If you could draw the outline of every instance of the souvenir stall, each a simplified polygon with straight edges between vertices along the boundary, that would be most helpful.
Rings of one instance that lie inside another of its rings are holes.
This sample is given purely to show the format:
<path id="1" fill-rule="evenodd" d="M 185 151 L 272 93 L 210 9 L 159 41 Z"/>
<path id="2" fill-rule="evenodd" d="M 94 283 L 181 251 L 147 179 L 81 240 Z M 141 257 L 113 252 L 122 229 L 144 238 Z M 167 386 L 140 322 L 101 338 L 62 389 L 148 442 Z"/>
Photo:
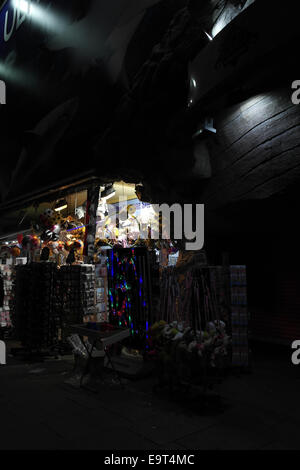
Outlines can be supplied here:
<path id="1" fill-rule="evenodd" d="M 34 350 L 74 348 L 78 350 L 79 338 L 70 334 L 70 326 L 84 324 L 91 328 L 104 323 L 111 328 L 128 330 L 129 334 L 122 346 L 115 347 L 116 353 L 128 359 L 148 360 L 155 359 L 164 375 L 183 380 L 220 375 L 230 365 L 246 365 L 248 360 L 248 344 L 245 267 L 233 267 L 209 266 L 204 251 L 186 252 L 170 240 L 152 240 L 152 231 L 158 232 L 160 223 L 151 204 L 139 201 L 134 185 L 121 182 L 100 186 L 95 184 L 86 191 L 66 196 L 50 203 L 44 203 L 36 210 L 30 233 L 19 234 L 2 247 L 2 254 L 10 258 L 11 276 L 6 277 L 13 294 L 10 303 L 12 310 L 8 315 L 8 302 L 6 298 L 1 319 L 13 324 L 17 335 L 28 350 Z M 6 283 L 6 296 L 9 287 Z"/>

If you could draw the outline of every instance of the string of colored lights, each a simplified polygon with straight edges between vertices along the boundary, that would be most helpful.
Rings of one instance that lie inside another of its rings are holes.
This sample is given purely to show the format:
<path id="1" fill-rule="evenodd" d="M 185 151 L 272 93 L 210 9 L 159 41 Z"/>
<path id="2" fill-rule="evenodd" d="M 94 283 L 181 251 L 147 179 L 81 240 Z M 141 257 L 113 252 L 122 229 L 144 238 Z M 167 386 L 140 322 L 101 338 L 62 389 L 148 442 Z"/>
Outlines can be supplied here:
<path id="1" fill-rule="evenodd" d="M 109 285 L 109 300 L 110 322 L 119 326 L 130 328 L 132 336 L 141 335 L 145 334 L 148 340 L 149 322 L 149 299 L 148 290 L 149 280 L 147 279 L 146 260 L 145 251 L 139 248 L 133 249 L 119 249 L 111 249 L 107 262 L 107 266 L 110 280 Z"/>

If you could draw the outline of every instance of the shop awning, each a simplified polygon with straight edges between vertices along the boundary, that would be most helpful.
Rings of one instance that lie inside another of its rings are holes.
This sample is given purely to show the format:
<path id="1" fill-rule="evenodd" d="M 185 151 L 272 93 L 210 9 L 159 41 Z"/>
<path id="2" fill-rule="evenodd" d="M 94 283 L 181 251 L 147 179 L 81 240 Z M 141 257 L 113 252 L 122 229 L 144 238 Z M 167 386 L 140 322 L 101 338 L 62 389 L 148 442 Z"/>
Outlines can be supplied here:
<path id="1" fill-rule="evenodd" d="M 14 199 L 5 204 L 0 207 L 0 240 L 15 235 L 13 234 L 24 233 L 32 228 L 32 222 L 37 219 L 37 214 L 48 208 L 55 200 L 71 195 L 77 194 L 88 188 L 95 180 L 95 178 L 88 175 L 77 175 L 74 181 L 65 181 L 57 182 L 57 185 L 45 187 L 39 191 L 28 192 L 25 196 Z"/>

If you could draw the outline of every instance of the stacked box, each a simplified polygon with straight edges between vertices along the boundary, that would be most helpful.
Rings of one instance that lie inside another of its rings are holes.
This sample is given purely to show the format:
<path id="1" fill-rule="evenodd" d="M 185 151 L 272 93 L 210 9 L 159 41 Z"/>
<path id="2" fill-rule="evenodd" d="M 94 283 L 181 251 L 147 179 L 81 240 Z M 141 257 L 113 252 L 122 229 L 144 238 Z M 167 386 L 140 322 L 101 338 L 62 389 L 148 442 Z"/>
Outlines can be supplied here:
<path id="1" fill-rule="evenodd" d="M 3 278 L 4 288 L 4 294 L 3 305 L 0 309 L 0 327 L 8 327 L 12 326 L 11 311 L 11 304 L 13 285 L 13 266 L 6 264 L 0 264 L 0 272 Z"/>
<path id="2" fill-rule="evenodd" d="M 99 263 L 95 267 L 95 300 L 96 314 L 96 318 L 98 322 L 104 322 L 108 320 L 108 299 L 107 294 L 108 296 L 107 261 L 107 256 L 101 256 Z"/>
<path id="3" fill-rule="evenodd" d="M 232 333 L 232 363 L 234 366 L 247 367 L 249 363 L 248 326 L 247 290 L 246 270 L 246 266 L 230 266 L 231 307 Z"/>
<path id="4" fill-rule="evenodd" d="M 81 303 L 83 311 L 83 315 L 93 315 L 95 312 L 95 265 L 90 265 L 84 264 L 86 265 L 80 265 L 81 270 L 80 271 L 80 281 Z"/>

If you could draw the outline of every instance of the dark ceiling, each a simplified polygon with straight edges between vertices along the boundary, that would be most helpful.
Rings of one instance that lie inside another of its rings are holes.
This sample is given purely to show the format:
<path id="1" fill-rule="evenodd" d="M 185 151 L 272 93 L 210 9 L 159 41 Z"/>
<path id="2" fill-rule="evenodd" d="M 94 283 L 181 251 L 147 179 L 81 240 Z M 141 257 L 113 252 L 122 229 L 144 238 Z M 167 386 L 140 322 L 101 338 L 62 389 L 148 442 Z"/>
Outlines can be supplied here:
<path id="1" fill-rule="evenodd" d="M 277 47 L 255 64 L 249 62 L 240 75 L 233 76 L 232 82 L 220 83 L 209 97 L 190 110 L 186 108 L 189 91 L 189 66 L 202 50 L 211 46 L 206 31 L 211 32 L 224 13 L 235 16 L 237 10 L 254 21 L 257 7 L 265 19 L 273 17 L 269 1 L 261 0 L 243 11 L 249 2 L 222 0 L 137 0 L 101 2 L 95 0 L 57 1 L 52 3 L 50 19 L 63 20 L 67 26 L 58 32 L 49 26 L 47 33 L 36 24 L 25 21 L 6 44 L 0 42 L 0 77 L 7 82 L 7 105 L 0 107 L 1 138 L 0 147 L 2 166 L 0 176 L 0 200 L 4 211 L 7 204 L 15 200 L 18 207 L 30 192 L 40 192 L 66 181 L 78 180 L 83 175 L 95 175 L 103 181 L 120 180 L 144 183 L 145 198 L 156 202 L 199 201 L 208 181 L 194 175 L 195 158 L 194 143 L 191 137 L 202 114 L 211 108 L 215 114 L 260 92 L 287 84 L 294 73 L 295 60 L 287 61 L 285 41 L 290 32 L 282 20 L 282 51 Z M 286 76 L 282 74 L 283 67 L 277 66 L 279 72 L 274 74 L 274 57 L 281 64 L 285 64 Z M 271 4 L 278 18 L 283 3 L 275 1 Z M 231 23 L 239 30 L 238 18 Z M 41 0 L 41 7 L 47 6 L 47 0 Z M 270 74 L 274 79 L 270 84 Z"/>

